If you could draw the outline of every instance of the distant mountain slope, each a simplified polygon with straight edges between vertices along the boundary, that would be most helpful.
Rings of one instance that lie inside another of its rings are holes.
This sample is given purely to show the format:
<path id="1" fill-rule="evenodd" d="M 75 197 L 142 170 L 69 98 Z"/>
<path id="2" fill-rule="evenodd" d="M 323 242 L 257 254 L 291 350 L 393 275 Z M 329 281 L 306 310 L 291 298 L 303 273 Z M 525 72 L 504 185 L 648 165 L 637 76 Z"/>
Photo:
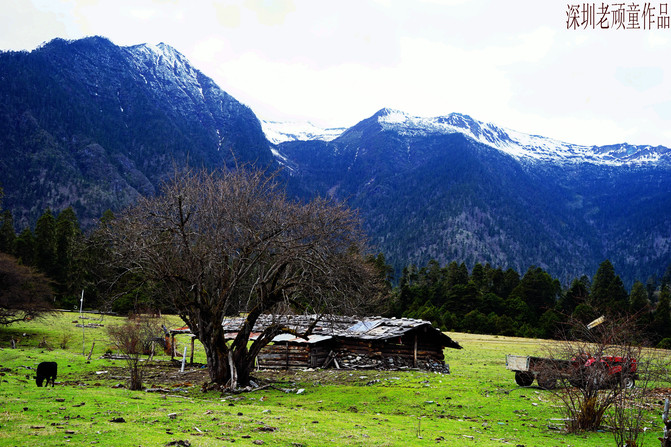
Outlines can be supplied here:
<path id="1" fill-rule="evenodd" d="M 105 38 L 94 37 L 70 42 L 57 39 L 31 52 L 0 52 L 0 181 L 5 193 L 4 207 L 12 210 L 19 225 L 33 222 L 48 207 L 58 210 L 72 204 L 84 225 L 100 216 L 105 209 L 117 210 L 130 203 L 140 194 L 152 194 L 160 181 L 176 166 L 213 167 L 234 162 L 255 162 L 265 166 L 275 163 L 258 120 L 251 110 L 220 89 L 212 80 L 191 66 L 185 57 L 167 45 L 118 47 Z"/>
<path id="2" fill-rule="evenodd" d="M 309 122 L 305 123 L 270 121 L 262 120 L 262 127 L 267 139 L 272 143 L 277 144 L 289 141 L 302 141 L 315 140 L 330 141 L 336 138 L 346 130 L 346 128 L 321 128 Z"/>
<path id="3" fill-rule="evenodd" d="M 455 260 L 472 266 L 476 261 L 523 272 L 531 265 L 541 266 L 565 282 L 584 274 L 592 276 L 601 261 L 609 258 L 627 284 L 652 274 L 661 275 L 671 262 L 671 150 L 660 146 L 635 146 L 624 144 L 589 147 L 528 135 L 455 113 L 435 118 L 416 117 L 387 108 L 347 129 L 321 129 L 260 122 L 251 110 L 224 92 L 173 49 L 165 44 L 119 47 L 104 38 L 94 37 L 71 42 L 57 39 L 31 52 L 0 52 L 0 182 L 5 194 L 3 207 L 12 210 L 18 229 L 34 223 L 47 207 L 57 211 L 72 205 L 84 226 L 90 226 L 106 209 L 119 210 L 141 195 L 152 194 L 171 170 L 185 166 L 212 168 L 248 162 L 273 170 L 283 166 L 289 194 L 306 200 L 318 195 L 340 198 L 359 210 L 372 242 L 398 270 L 410 262 L 422 265 L 432 258 L 443 264 Z"/>
<path id="4" fill-rule="evenodd" d="M 626 280 L 646 279 L 649 274 L 663 271 L 671 261 L 671 168 L 669 149 L 623 145 L 589 148 L 521 134 L 478 122 L 469 117 L 457 114 L 433 119 L 417 119 L 397 111 L 384 109 L 349 129 L 333 141 L 289 142 L 279 145 L 277 150 L 295 169 L 292 174 L 305 190 L 346 199 L 360 210 L 374 243 L 398 269 L 410 262 L 422 265 L 432 257 L 443 263 L 458 260 L 471 266 L 476 262 L 514 268 L 523 273 L 531 264 L 543 267 L 566 281 L 583 274 L 593 275 L 600 262 L 609 257 Z"/>
<path id="5" fill-rule="evenodd" d="M 460 133 L 478 142 L 496 148 L 521 160 L 542 161 L 554 163 L 593 163 L 619 166 L 636 164 L 640 165 L 661 164 L 671 165 L 671 149 L 661 146 L 638 146 L 625 144 L 602 146 L 586 146 L 567 143 L 536 135 L 530 135 L 509 129 L 502 128 L 490 123 L 480 122 L 468 116 L 457 113 L 432 118 L 414 117 L 398 110 L 383 109 L 375 115 L 382 129 L 395 131 L 404 136 L 441 135 Z"/>

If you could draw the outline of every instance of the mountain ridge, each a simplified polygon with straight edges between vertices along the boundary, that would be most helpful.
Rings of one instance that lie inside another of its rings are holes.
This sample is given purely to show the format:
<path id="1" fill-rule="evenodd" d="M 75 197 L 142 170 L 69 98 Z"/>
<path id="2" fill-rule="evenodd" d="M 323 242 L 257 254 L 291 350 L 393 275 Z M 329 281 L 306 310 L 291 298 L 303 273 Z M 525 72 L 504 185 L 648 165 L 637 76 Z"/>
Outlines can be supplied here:
<path id="1" fill-rule="evenodd" d="M 290 141 L 309 141 L 313 140 L 330 141 L 336 138 L 348 128 L 341 127 L 323 127 L 317 126 L 309 122 L 288 122 L 261 120 L 264 133 L 269 141 L 274 144 L 278 144 Z"/>
<path id="2" fill-rule="evenodd" d="M 268 167 L 276 165 L 260 123 L 252 111 L 222 90 L 209 78 L 193 67 L 183 55 L 167 45 L 119 47 L 101 36 L 71 41 L 56 39 L 30 52 L 0 52 L 0 153 L 0 170 L 5 195 L 3 204 L 13 211 L 17 226 L 33 224 L 46 207 L 57 210 L 73 205 L 84 226 L 90 226 L 107 209 L 118 210 L 130 204 L 140 195 L 154 194 L 163 179 L 178 165 L 213 168 L 240 163 L 255 163 Z"/>
<path id="3" fill-rule="evenodd" d="M 408 123 L 408 116 L 393 110 L 383 109 L 372 116 L 361 121 L 330 142 L 286 142 L 277 146 L 277 151 L 296 167 L 291 175 L 314 193 L 345 200 L 360 211 L 374 245 L 385 254 L 398 272 L 407 264 L 423 265 L 433 258 L 444 265 L 454 260 L 471 265 L 477 262 L 510 267 L 522 272 L 532 265 L 539 266 L 562 278 L 592 276 L 601 261 L 610 258 L 629 284 L 636 278 L 643 280 L 653 273 L 662 273 L 671 260 L 671 207 L 671 167 L 664 158 L 668 152 L 662 147 L 660 162 L 644 155 L 639 160 L 627 153 L 617 158 L 613 151 L 623 151 L 622 145 L 604 147 L 600 156 L 560 157 L 564 162 L 553 162 L 553 158 L 514 154 L 498 145 L 486 144 L 473 135 L 472 129 L 480 130 L 480 135 L 504 136 L 491 127 L 483 129 L 474 120 L 458 114 L 439 122 L 439 132 L 428 126 L 426 121 Z M 455 123 L 467 128 L 469 132 L 453 131 Z"/>
<path id="4" fill-rule="evenodd" d="M 554 163 L 591 163 L 609 165 L 647 165 L 657 163 L 671 164 L 671 149 L 660 145 L 633 145 L 626 143 L 621 143 L 598 146 L 592 146 L 569 143 L 538 135 L 529 134 L 483 122 L 457 112 L 434 117 L 424 117 L 414 116 L 397 109 L 382 108 L 373 115 L 346 129 L 335 138 L 305 138 L 305 134 L 299 138 L 290 139 L 290 135 L 275 143 L 309 139 L 317 139 L 331 141 L 344 135 L 364 122 L 377 121 L 383 130 L 391 130 L 407 136 L 434 135 L 442 135 L 460 133 L 476 141 L 498 149 L 521 160 Z"/>
<path id="5" fill-rule="evenodd" d="M 31 52 L 0 52 L 0 176 L 5 195 L 3 206 L 12 211 L 18 228 L 33 224 L 47 207 L 57 212 L 71 205 L 85 228 L 93 226 L 105 209 L 120 210 L 141 196 L 154 194 L 165 177 L 183 167 L 214 169 L 248 163 L 272 172 L 281 167 L 289 196 L 305 200 L 320 196 L 343 200 L 358 211 L 375 250 L 383 252 L 398 273 L 407 264 L 423 265 L 431 259 L 441 262 L 486 263 L 523 272 L 533 264 L 564 280 L 592 274 L 604 259 L 610 259 L 627 284 L 661 274 L 671 262 L 671 166 L 668 148 L 630 145 L 581 146 L 512 131 L 456 113 L 434 118 L 415 117 L 392 109 L 382 109 L 331 138 L 316 130 L 284 132 L 291 140 L 272 144 L 264 133 L 264 125 L 251 110 L 224 91 L 176 50 L 165 44 L 119 47 L 99 36 L 76 41 L 55 40 Z"/>

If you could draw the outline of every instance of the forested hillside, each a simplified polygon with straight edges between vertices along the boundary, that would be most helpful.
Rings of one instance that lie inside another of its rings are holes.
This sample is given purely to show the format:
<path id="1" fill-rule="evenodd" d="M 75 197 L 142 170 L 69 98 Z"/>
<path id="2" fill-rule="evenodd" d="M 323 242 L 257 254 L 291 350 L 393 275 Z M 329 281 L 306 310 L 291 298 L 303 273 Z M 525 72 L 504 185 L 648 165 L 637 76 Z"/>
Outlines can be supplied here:
<path id="1" fill-rule="evenodd" d="M 447 330 L 528 337 L 552 338 L 565 336 L 567 330 L 578 322 L 587 323 L 602 315 L 612 318 L 633 318 L 641 339 L 656 345 L 666 339 L 662 344 L 671 346 L 670 310 L 671 286 L 671 268 L 658 280 L 651 280 L 645 284 L 637 281 L 628 292 L 610 261 L 602 262 L 593 277 L 574 278 L 568 287 L 562 287 L 558 280 L 539 267 L 531 267 L 522 274 L 512 269 L 505 270 L 486 264 L 477 264 L 469 271 L 465 265 L 452 262 L 444 266 L 433 260 L 421 268 L 411 265 L 404 269 L 397 289 L 392 313 L 399 316 L 426 319 Z"/>
<path id="2" fill-rule="evenodd" d="M 625 148 L 593 148 L 593 159 L 562 158 L 559 151 L 572 152 L 573 148 L 558 147 L 556 158 L 547 148 L 540 159 L 517 157 L 495 146 L 508 136 L 502 131 L 488 133 L 497 137 L 488 145 L 468 135 L 483 134 L 482 126 L 470 120 L 468 132 L 445 132 L 399 124 L 393 127 L 385 126 L 384 120 L 391 112 L 383 110 L 348 130 L 333 141 L 285 142 L 277 147 L 293 170 L 293 179 L 307 195 L 316 193 L 336 197 L 359 209 L 374 245 L 385 254 L 397 273 L 408 263 L 422 265 L 433 259 L 442 264 L 457 261 L 471 267 L 476 263 L 509 267 L 521 272 L 532 266 L 540 266 L 566 284 L 574 277 L 593 274 L 604 259 L 611 259 L 629 288 L 636 279 L 645 281 L 650 275 L 660 276 L 671 263 L 671 165 L 666 148 L 658 149 L 660 161 L 635 163 Z M 650 149 L 630 147 L 629 152 L 642 154 L 640 160 L 647 160 Z M 608 154 L 603 161 L 595 154 Z"/>
<path id="3" fill-rule="evenodd" d="M 392 267 L 387 264 L 383 254 L 369 257 L 369 261 L 387 282 L 387 298 L 379 304 L 377 312 L 386 316 L 417 318 L 430 321 L 444 330 L 543 338 L 563 336 L 567 324 L 586 323 L 601 315 L 616 318 L 633 318 L 642 340 L 650 344 L 671 347 L 671 267 L 660 278 L 650 278 L 645 284 L 637 280 L 630 289 L 626 287 L 610 261 L 604 260 L 593 275 L 572 279 L 567 287 L 541 267 L 533 266 L 524 271 L 477 263 L 470 269 L 463 263 L 451 262 L 445 265 L 433 260 L 424 265 L 407 264 L 395 286 Z M 151 282 L 139 275 L 126 276 L 118 282 L 118 270 L 108 262 L 109 256 L 97 233 L 83 234 L 73 209 L 69 208 L 57 214 L 48 210 L 38 219 L 35 229 L 26 228 L 19 234 L 14 233 L 10 212 L 3 213 L 0 225 L 0 252 L 13 256 L 15 263 L 30 267 L 49 278 L 54 292 L 53 304 L 59 308 L 78 308 L 80 296 L 84 292 L 86 308 L 126 313 L 157 309 L 167 312 L 174 311 L 164 305 L 162 284 Z M 115 217 L 107 213 L 101 224 Z"/>
<path id="4" fill-rule="evenodd" d="M 45 209 L 62 210 L 71 205 L 87 228 L 107 209 L 118 210 L 131 203 L 140 195 L 152 194 L 166 174 L 186 165 L 214 168 L 248 162 L 268 166 L 273 163 L 272 156 L 258 120 L 252 111 L 221 90 L 215 83 L 190 65 L 183 56 L 167 45 L 120 47 L 103 38 L 94 37 L 70 42 L 57 39 L 31 52 L 0 52 L 0 182 L 5 191 L 4 206 L 13 211 L 15 223 L 20 226 L 33 225 Z"/>
<path id="5" fill-rule="evenodd" d="M 524 272 L 531 266 L 539 266 L 565 285 L 582 275 L 592 276 L 602 261 L 609 258 L 628 289 L 638 280 L 660 279 L 671 262 L 671 150 L 658 146 L 611 145 L 584 147 L 503 129 L 457 113 L 425 120 L 386 108 L 348 129 L 331 141 L 289 141 L 275 146 L 267 141 L 255 113 L 224 92 L 174 49 L 164 44 L 120 47 L 103 38 L 95 37 L 74 41 L 54 40 L 31 52 L 0 52 L 0 184 L 4 189 L 4 209 L 10 211 L 15 232 L 35 231 L 38 218 L 48 209 L 56 215 L 71 207 L 85 231 L 93 228 L 106 210 L 119 211 L 141 196 L 154 194 L 165 175 L 187 166 L 210 169 L 241 166 L 247 163 L 273 172 L 281 167 L 289 196 L 305 200 L 321 195 L 345 201 L 359 212 L 375 253 L 383 253 L 398 277 L 408 264 L 425 265 L 432 259 L 445 266 L 454 260 L 471 268 L 478 263 Z"/>

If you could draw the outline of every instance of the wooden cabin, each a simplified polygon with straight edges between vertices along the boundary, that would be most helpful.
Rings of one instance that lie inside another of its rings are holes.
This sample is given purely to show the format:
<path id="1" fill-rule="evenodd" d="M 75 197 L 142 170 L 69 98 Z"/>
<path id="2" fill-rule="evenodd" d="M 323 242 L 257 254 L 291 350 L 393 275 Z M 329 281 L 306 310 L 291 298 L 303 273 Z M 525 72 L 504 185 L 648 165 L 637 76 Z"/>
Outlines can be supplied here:
<path id="1" fill-rule="evenodd" d="M 256 321 L 251 339 L 255 339 L 269 324 L 279 324 L 303 335 L 313 326 L 308 336 L 298 336 L 291 334 L 281 334 L 274 338 L 272 343 L 263 348 L 258 358 L 259 368 L 280 369 L 290 369 L 330 367 L 348 369 L 391 369 L 418 368 L 444 372 L 449 372 L 449 367 L 445 365 L 443 352 L 444 348 L 462 349 L 459 344 L 425 320 L 372 317 L 357 319 L 353 317 L 304 315 L 298 316 L 280 315 L 263 315 Z M 224 327 L 229 334 L 229 338 L 234 338 L 242 322 L 242 317 L 224 320 Z"/>

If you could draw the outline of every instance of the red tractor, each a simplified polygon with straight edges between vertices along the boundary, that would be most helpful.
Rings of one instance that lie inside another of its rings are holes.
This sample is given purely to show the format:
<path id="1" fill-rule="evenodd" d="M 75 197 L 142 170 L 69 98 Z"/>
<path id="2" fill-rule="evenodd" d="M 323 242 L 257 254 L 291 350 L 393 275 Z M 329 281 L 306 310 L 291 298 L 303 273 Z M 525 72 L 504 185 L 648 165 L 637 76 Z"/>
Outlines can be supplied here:
<path id="1" fill-rule="evenodd" d="M 593 356 L 588 353 L 583 353 L 570 360 L 563 360 L 539 357 L 506 355 L 506 367 L 515 373 L 516 383 L 521 386 L 529 386 L 536 380 L 542 389 L 554 389 L 559 379 L 567 379 L 571 385 L 582 388 L 600 389 L 617 387 L 632 388 L 637 378 L 637 359 L 617 356 Z"/>
<path id="2" fill-rule="evenodd" d="M 583 387 L 591 386 L 597 389 L 618 387 L 633 388 L 638 377 L 637 370 L 637 362 L 636 358 L 632 358 L 619 356 L 603 355 L 592 356 L 588 353 L 583 353 L 572 360 L 572 364 L 574 368 L 574 374 L 569 378 L 569 382 L 574 386 Z"/>

